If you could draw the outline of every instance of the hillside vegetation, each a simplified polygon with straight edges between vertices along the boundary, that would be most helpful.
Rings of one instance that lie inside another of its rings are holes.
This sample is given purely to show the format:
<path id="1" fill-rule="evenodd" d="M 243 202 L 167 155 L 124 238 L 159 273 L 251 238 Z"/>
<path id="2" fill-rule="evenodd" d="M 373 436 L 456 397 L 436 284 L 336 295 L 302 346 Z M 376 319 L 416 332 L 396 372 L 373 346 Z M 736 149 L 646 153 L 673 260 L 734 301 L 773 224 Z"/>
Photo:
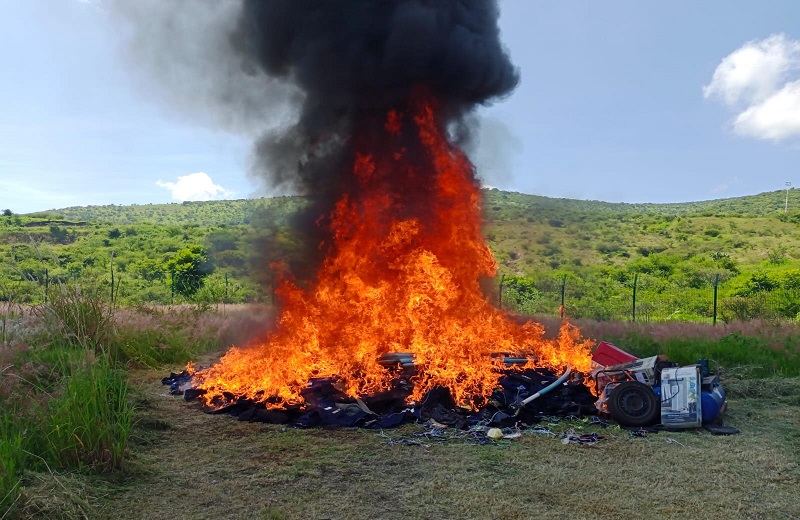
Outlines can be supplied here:
<path id="1" fill-rule="evenodd" d="M 790 191 L 785 213 L 786 191 L 777 191 L 746 197 L 677 204 L 623 204 L 541 197 L 492 189 L 485 191 L 486 236 L 504 277 L 503 303 L 523 312 L 552 314 L 558 310 L 562 287 L 568 312 L 577 317 L 609 319 L 630 315 L 632 286 L 639 288 L 639 319 L 710 319 L 713 313 L 711 292 L 716 284 L 725 297 L 720 310 L 723 320 L 770 316 L 795 318 L 800 310 L 795 292 L 800 288 L 800 237 L 798 233 L 800 194 Z M 272 273 L 266 264 L 298 255 L 300 238 L 287 227 L 288 219 L 308 203 L 301 197 L 122 206 L 75 207 L 28 215 L 0 216 L 0 299 L 19 302 L 41 302 L 49 285 L 74 280 L 107 287 L 110 295 L 113 270 L 115 298 L 125 302 L 168 302 L 183 298 L 171 289 L 175 256 L 187 250 L 203 253 L 208 276 L 193 300 L 215 302 L 270 301 Z"/>

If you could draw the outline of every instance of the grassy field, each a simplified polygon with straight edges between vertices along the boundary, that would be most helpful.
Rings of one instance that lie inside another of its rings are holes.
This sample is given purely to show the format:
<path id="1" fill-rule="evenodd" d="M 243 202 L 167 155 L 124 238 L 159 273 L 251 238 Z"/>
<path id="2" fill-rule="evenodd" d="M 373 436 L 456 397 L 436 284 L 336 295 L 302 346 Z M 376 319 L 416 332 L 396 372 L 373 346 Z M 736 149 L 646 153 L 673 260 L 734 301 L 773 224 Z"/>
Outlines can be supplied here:
<path id="1" fill-rule="evenodd" d="M 782 368 L 797 366 L 797 344 L 786 350 L 796 333 L 793 325 L 743 324 L 739 329 L 635 324 L 581 323 L 589 336 L 614 340 L 631 350 L 668 347 L 677 355 L 694 358 L 715 344 L 724 361 L 723 383 L 731 400 L 725 422 L 742 430 L 741 435 L 717 438 L 704 431 L 662 432 L 637 438 L 614 426 L 603 428 L 580 421 L 542 424 L 548 430 L 489 445 L 473 445 L 451 431 L 449 440 L 421 437 L 426 427 L 415 424 L 394 430 L 324 429 L 298 430 L 287 427 L 240 422 L 229 416 L 204 415 L 195 405 L 169 395 L 159 380 L 171 370 L 180 369 L 186 355 L 207 364 L 217 358 L 225 345 L 241 342 L 271 321 L 268 308 L 236 306 L 216 311 L 202 308 L 128 309 L 113 314 L 114 333 L 104 337 L 126 376 L 126 396 L 133 413 L 123 457 L 112 468 L 65 463 L 47 454 L 25 453 L 11 509 L 0 509 L 0 518 L 187 518 L 336 519 L 495 518 L 499 519 L 556 518 L 800 518 L 800 378 L 786 375 Z M 0 348 L 0 407 L 21 396 L 47 408 L 47 402 L 62 402 L 76 373 L 91 375 L 90 381 L 102 382 L 90 360 L 62 375 L 57 353 L 86 351 L 56 342 L 58 329 L 37 330 L 39 315 L 14 317 L 13 337 Z M 41 414 L 27 416 L 28 426 L 20 439 L 0 438 L 0 463 L 17 460 L 3 453 L 25 445 L 29 430 L 53 427 Z M 562 444 L 564 432 L 596 432 L 606 438 L 593 445 Z M 761 357 L 763 372 L 735 360 L 748 352 Z M 19 377 L 46 389 L 41 394 Z M 13 425 L 0 425 L 7 432 L 15 432 Z M 53 438 L 74 448 L 69 439 Z"/>
<path id="2" fill-rule="evenodd" d="M 228 416 L 203 415 L 195 405 L 165 394 L 157 371 L 141 370 L 130 374 L 137 412 L 132 438 L 132 455 L 124 471 L 109 478 L 77 478 L 58 483 L 60 478 L 29 474 L 25 493 L 30 511 L 51 519 L 61 515 L 65 504 L 72 508 L 73 517 L 149 519 L 175 516 L 198 519 L 240 518 L 283 519 L 419 519 L 638 518 L 799 518 L 800 509 L 800 379 L 790 379 L 727 384 L 732 397 L 726 422 L 743 430 L 739 436 L 715 437 L 703 431 L 651 434 L 645 438 L 631 438 L 625 429 L 591 427 L 580 422 L 546 425 L 554 434 L 532 434 L 486 446 L 468 445 L 464 440 L 426 441 L 427 446 L 392 445 L 388 443 L 424 430 L 420 425 L 382 432 L 353 429 L 307 430 L 240 422 Z M 561 444 L 561 433 L 571 429 L 583 432 L 596 431 L 607 438 L 593 445 Z"/>

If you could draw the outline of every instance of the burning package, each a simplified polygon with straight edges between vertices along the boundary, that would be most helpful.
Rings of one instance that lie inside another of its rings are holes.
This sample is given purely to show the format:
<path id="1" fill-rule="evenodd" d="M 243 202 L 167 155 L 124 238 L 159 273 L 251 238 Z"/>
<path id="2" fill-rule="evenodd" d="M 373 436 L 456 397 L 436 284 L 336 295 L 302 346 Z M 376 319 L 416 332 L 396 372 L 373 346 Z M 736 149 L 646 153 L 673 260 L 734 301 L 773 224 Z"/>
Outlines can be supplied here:
<path id="1" fill-rule="evenodd" d="M 228 395 L 214 402 L 205 401 L 203 407 L 207 413 L 227 413 L 243 421 L 288 424 L 297 427 L 332 426 L 354 426 L 383 429 L 411 422 L 423 422 L 431 420 L 439 424 L 461 429 L 478 424 L 502 427 L 534 424 L 546 417 L 572 417 L 595 414 L 595 397 L 584 383 L 580 373 L 570 378 L 570 371 L 560 375 L 549 369 L 521 369 L 507 368 L 502 371 L 496 388 L 480 407 L 473 408 L 458 406 L 448 388 L 438 387 L 429 390 L 420 401 L 408 401 L 413 394 L 413 376 L 416 369 L 409 354 L 393 355 L 383 357 L 384 364 L 391 359 L 397 361 L 398 372 L 389 390 L 359 397 L 349 397 L 342 386 L 333 378 L 312 378 L 302 391 L 302 402 L 274 407 L 267 401 L 262 402 Z M 204 389 L 194 387 L 192 374 L 185 371 L 163 378 L 162 383 L 170 386 L 171 392 L 191 401 L 204 397 Z M 521 358 L 513 358 L 509 366 Z"/>

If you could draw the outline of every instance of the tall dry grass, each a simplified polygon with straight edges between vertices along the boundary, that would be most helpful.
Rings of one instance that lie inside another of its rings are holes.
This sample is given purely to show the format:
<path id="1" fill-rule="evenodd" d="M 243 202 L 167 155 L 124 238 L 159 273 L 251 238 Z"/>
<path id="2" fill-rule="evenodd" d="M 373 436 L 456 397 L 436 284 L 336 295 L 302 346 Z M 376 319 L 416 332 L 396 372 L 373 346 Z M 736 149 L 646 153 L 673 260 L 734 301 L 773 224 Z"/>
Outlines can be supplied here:
<path id="1" fill-rule="evenodd" d="M 200 308 L 193 306 L 139 306 L 118 311 L 113 342 L 114 348 L 129 365 L 152 367 L 185 363 L 209 352 L 220 351 L 232 345 L 242 345 L 262 336 L 272 325 L 273 316 L 271 308 L 257 305 L 227 305 L 223 314 L 221 310 Z"/>

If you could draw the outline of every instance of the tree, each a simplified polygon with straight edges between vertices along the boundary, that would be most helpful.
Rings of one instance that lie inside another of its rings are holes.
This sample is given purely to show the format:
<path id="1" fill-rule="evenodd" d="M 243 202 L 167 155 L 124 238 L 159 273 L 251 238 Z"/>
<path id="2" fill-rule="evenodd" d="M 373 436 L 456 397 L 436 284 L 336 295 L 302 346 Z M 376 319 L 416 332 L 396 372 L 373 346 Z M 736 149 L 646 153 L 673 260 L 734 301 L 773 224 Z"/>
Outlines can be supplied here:
<path id="1" fill-rule="evenodd" d="M 742 296 L 747 296 L 763 292 L 769 292 L 778 287 L 779 283 L 769 277 L 767 273 L 763 272 L 758 272 L 751 275 L 744 288 L 738 291 L 737 295 Z"/>
<path id="2" fill-rule="evenodd" d="M 503 280 L 503 298 L 504 302 L 511 303 L 515 310 L 519 312 L 530 314 L 535 312 L 537 303 L 541 297 L 541 293 L 535 285 L 534 281 L 530 278 L 514 275 L 508 275 Z"/>
<path id="3" fill-rule="evenodd" d="M 146 258 L 137 262 L 133 270 L 143 279 L 151 282 L 164 279 L 166 268 L 160 261 Z"/>
<path id="4" fill-rule="evenodd" d="M 187 298 L 191 298 L 203 285 L 207 276 L 213 271 L 213 267 L 207 257 L 206 251 L 202 246 L 196 245 L 178 251 L 167 263 L 167 269 L 171 274 L 171 281 L 173 289 L 178 293 Z"/>
<path id="5" fill-rule="evenodd" d="M 2 211 L 2 215 L 8 217 L 12 216 L 13 214 L 13 212 L 9 209 L 5 209 Z"/>

